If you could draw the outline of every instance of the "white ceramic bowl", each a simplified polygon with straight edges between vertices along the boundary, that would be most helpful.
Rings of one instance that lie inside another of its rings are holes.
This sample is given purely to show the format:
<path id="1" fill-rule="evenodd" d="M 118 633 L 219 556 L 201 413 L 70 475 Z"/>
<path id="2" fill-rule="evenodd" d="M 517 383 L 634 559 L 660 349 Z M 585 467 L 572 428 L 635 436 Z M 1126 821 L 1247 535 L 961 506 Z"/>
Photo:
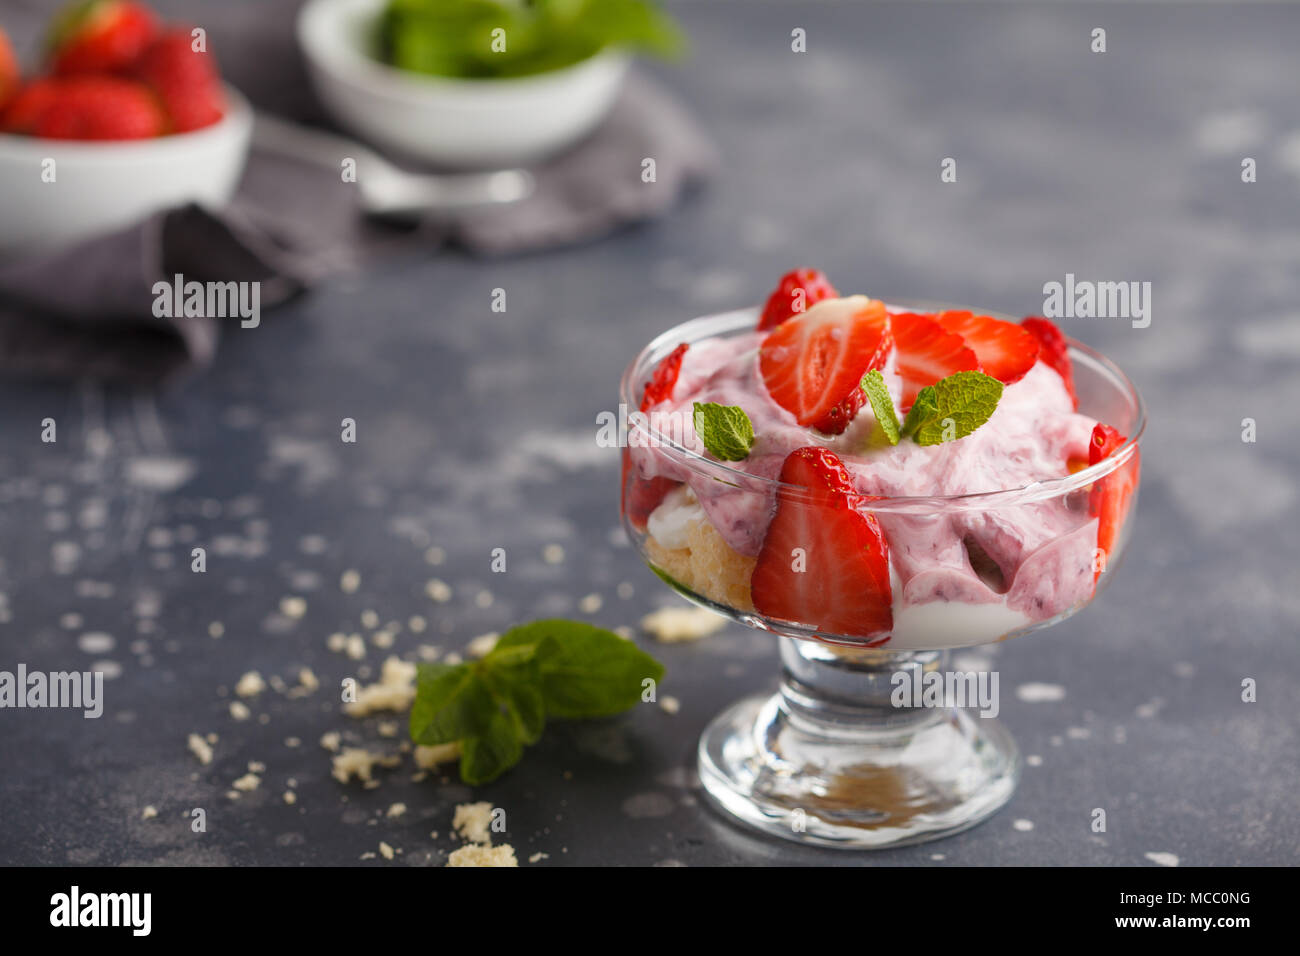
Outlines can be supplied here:
<path id="1" fill-rule="evenodd" d="M 0 256 L 9 259 L 63 245 L 133 223 L 158 210 L 194 201 L 217 209 L 230 200 L 246 163 L 252 126 L 252 111 L 246 100 L 232 88 L 226 86 L 227 112 L 219 122 L 200 130 L 151 139 L 116 142 L 82 142 L 0 134 Z M 53 160 L 54 182 L 43 180 L 48 160 Z"/>
<path id="2" fill-rule="evenodd" d="M 391 153 L 439 165 L 461 167 L 495 167 L 526 163 L 554 153 L 579 140 L 602 120 L 612 105 L 627 71 L 629 56 L 609 49 L 573 66 L 521 78 L 465 79 L 435 77 L 397 69 L 377 61 L 369 53 L 377 21 L 387 0 L 310 0 L 300 12 L 296 30 L 316 91 L 337 122 L 355 134 Z"/>

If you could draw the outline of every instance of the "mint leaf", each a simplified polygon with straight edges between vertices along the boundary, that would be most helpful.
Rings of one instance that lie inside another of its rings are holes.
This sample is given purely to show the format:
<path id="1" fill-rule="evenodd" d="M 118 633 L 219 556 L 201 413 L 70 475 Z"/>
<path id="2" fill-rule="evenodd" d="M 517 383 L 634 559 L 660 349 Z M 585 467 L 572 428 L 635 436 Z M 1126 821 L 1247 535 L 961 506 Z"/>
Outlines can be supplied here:
<path id="1" fill-rule="evenodd" d="M 412 740 L 420 745 L 433 745 L 465 740 L 487 725 L 496 709 L 491 693 L 481 680 L 473 664 L 453 666 L 442 664 L 424 664 L 417 669 L 417 693 L 410 712 L 409 727 Z"/>
<path id="2" fill-rule="evenodd" d="M 861 386 L 867 397 L 871 406 L 876 420 L 892 445 L 897 445 L 900 439 L 900 426 L 891 397 L 880 370 L 871 370 L 862 378 Z"/>
<path id="3" fill-rule="evenodd" d="M 696 432 L 708 451 L 722 461 L 738 461 L 746 459 L 755 441 L 753 426 L 747 414 L 739 406 L 726 406 L 714 403 L 704 403 L 694 402 L 693 407 L 693 424 Z"/>
<path id="4" fill-rule="evenodd" d="M 987 421 L 993 413 L 1003 392 L 1003 384 L 996 379 L 977 371 L 961 371 L 953 374 L 920 391 L 903 424 L 902 436 L 912 438 L 920 445 L 931 445 L 962 438 L 970 434 Z"/>
<path id="5" fill-rule="evenodd" d="M 539 739 L 544 728 L 546 714 L 537 661 L 531 658 L 531 653 L 528 659 L 515 664 L 497 662 L 483 665 L 481 678 L 498 707 L 509 717 L 517 735 L 523 743 L 531 745 Z M 530 652 L 535 648 L 527 647 Z"/>
<path id="6" fill-rule="evenodd" d="M 571 718 L 605 716 L 622 711 L 640 701 L 644 679 L 660 680 L 664 667 L 629 641 L 587 623 L 555 619 L 538 621 L 509 630 L 484 659 L 458 665 L 426 664 L 419 666 L 417 691 L 410 715 L 410 735 L 417 744 L 430 745 L 459 741 L 462 752 L 460 771 L 463 782 L 475 785 L 491 781 L 521 759 L 524 747 L 539 740 L 548 716 Z"/>
<path id="7" fill-rule="evenodd" d="M 515 628 L 503 635 L 492 654 L 523 644 L 538 644 L 537 664 L 541 677 L 541 688 L 548 716 L 567 718 L 585 718 L 607 716 L 626 710 L 640 701 L 645 678 L 660 680 L 665 672 L 662 665 L 632 643 L 611 632 L 586 623 L 558 619 L 541 621 Z M 554 638 L 550 643 L 538 643 L 548 637 Z"/>
<path id="8" fill-rule="evenodd" d="M 388 0 L 372 38 L 375 56 L 397 68 L 429 74 L 467 78 L 517 77 L 541 73 L 573 65 L 611 46 L 672 58 L 684 50 L 685 38 L 672 19 L 649 0 L 405 0 Z"/>
<path id="9" fill-rule="evenodd" d="M 480 733 L 462 741 L 462 752 L 459 768 L 462 781 L 470 785 L 485 784 L 495 779 L 521 759 L 524 746 L 509 715 L 498 710 L 491 718 Z"/>

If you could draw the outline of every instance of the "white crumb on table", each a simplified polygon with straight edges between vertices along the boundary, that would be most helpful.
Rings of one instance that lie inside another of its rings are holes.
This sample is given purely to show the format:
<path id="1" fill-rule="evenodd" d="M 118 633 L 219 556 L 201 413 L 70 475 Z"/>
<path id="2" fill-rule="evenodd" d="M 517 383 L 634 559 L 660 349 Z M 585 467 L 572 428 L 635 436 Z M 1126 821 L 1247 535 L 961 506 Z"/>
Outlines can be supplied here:
<path id="1" fill-rule="evenodd" d="M 641 628 L 661 643 L 675 643 L 698 640 L 717 632 L 725 626 L 727 619 L 703 608 L 691 607 L 667 607 L 646 615 L 640 622 Z"/>
<path id="2" fill-rule="evenodd" d="M 245 698 L 255 697 L 265 691 L 267 685 L 258 671 L 250 671 L 241 676 L 234 689 L 237 696 Z"/>

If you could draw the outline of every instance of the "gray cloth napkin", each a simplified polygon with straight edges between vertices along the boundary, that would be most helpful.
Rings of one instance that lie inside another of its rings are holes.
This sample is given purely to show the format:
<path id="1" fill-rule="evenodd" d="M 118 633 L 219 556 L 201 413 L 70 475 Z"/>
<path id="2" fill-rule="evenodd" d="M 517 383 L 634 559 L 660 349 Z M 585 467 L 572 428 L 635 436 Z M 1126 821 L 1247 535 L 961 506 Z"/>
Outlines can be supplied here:
<path id="1" fill-rule="evenodd" d="M 155 316 L 155 285 L 183 275 L 186 281 L 260 282 L 261 307 L 272 307 L 300 292 L 313 275 L 309 264 L 269 234 L 242 220 L 234 209 L 219 216 L 193 205 L 154 215 L 139 224 L 57 252 L 0 266 L 0 372 L 36 378 L 84 378 L 159 383 L 194 367 L 207 366 L 216 354 L 221 319 L 204 316 Z"/>
<path id="2" fill-rule="evenodd" d="M 519 204 L 427 219 L 411 229 L 366 220 L 339 180 L 337 166 L 319 168 L 254 150 L 238 193 L 229 209 L 213 212 L 192 207 L 161 213 L 129 228 L 30 260 L 0 264 L 0 372 L 35 376 L 157 382 L 212 363 L 224 318 L 155 316 L 153 287 L 178 273 L 197 281 L 260 281 L 263 309 L 284 301 L 326 275 L 359 268 L 381 254 L 398 248 L 454 246 L 475 254 L 499 255 L 537 250 L 596 239 L 624 225 L 661 215 L 677 203 L 686 188 L 706 178 L 717 164 L 716 150 L 696 122 L 650 79 L 634 70 L 607 120 L 583 142 L 535 169 L 537 191 Z M 643 158 L 656 159 L 656 183 L 641 182 Z"/>

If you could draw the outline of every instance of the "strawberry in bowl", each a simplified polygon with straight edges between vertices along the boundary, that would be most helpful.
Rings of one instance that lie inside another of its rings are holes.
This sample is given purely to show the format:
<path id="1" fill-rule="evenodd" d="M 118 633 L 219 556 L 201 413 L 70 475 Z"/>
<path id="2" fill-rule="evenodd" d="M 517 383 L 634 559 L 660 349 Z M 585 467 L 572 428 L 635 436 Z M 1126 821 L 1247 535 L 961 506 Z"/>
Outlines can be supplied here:
<path id="1" fill-rule="evenodd" d="M 821 845 L 871 847 L 932 838 L 976 823 L 1008 800 L 1020 767 L 1013 743 L 1001 728 L 942 708 L 925 714 L 890 699 L 898 675 L 920 684 L 951 649 L 999 641 L 1049 626 L 1075 614 L 1111 579 L 1127 547 L 1138 492 L 1144 409 L 1135 388 L 1114 364 L 1037 316 L 1019 322 L 978 310 L 932 308 L 842 294 L 817 270 L 799 269 L 782 278 L 762 307 L 692 320 L 657 337 L 630 366 L 623 378 L 624 402 L 637 409 L 623 453 L 623 525 L 648 565 L 682 596 L 753 628 L 779 635 L 786 680 L 778 696 L 742 700 L 715 721 L 700 740 L 699 771 L 706 790 L 725 811 L 766 832 Z M 857 793 L 863 778 L 918 795 L 919 810 L 835 797 L 839 785 Z M 803 832 L 791 828 L 792 807 L 807 815 Z"/>
<path id="2" fill-rule="evenodd" d="M 130 224 L 157 210 L 195 202 L 219 208 L 231 198 L 246 161 L 252 122 L 251 108 L 237 92 L 223 84 L 204 30 L 163 23 L 148 7 L 133 0 L 90 0 L 69 5 L 49 26 L 43 59 L 24 77 L 0 27 L 0 217 L 7 225 L 0 239 L 0 255 L 9 257 L 43 250 Z"/>

